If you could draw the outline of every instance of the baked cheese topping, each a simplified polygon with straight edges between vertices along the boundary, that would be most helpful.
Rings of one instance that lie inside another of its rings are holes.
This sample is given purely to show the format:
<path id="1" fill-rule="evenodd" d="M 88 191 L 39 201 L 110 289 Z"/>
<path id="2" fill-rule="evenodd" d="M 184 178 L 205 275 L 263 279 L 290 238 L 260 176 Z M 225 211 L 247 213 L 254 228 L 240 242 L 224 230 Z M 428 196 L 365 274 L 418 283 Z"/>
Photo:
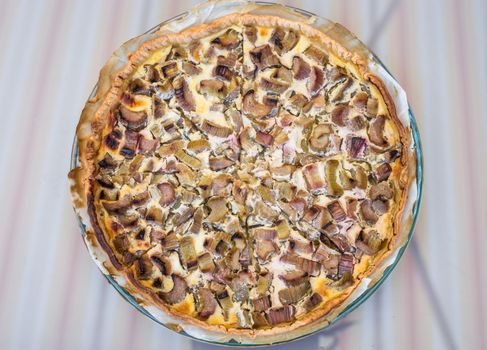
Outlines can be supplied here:
<path id="1" fill-rule="evenodd" d="M 93 192 L 97 218 L 115 257 L 142 290 L 176 313 L 229 328 L 267 328 L 292 322 L 348 293 L 387 250 L 393 235 L 393 222 L 401 195 L 398 185 L 401 144 L 398 131 L 377 88 L 362 78 L 354 66 L 345 62 L 302 33 L 287 28 L 234 25 L 203 39 L 158 49 L 127 79 L 120 101 L 103 133 L 103 146 L 99 149 Z"/>

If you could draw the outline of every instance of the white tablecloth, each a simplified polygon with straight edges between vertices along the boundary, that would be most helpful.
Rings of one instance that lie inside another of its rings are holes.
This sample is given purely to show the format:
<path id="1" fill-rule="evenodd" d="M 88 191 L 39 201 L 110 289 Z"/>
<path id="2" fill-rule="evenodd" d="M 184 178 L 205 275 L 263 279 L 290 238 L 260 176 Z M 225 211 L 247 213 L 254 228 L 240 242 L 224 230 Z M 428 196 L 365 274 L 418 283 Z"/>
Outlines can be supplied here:
<path id="1" fill-rule="evenodd" d="M 126 40 L 191 6 L 191 1 L 63 0 L 0 0 L 0 7 L 0 288 L 0 349 L 209 349 L 214 347 L 189 340 L 157 325 L 139 313 L 113 290 L 92 262 L 82 242 L 68 196 L 67 172 L 74 129 L 84 102 L 97 79 L 98 71 L 113 50 Z M 344 0 L 340 1 L 285 1 L 344 24 L 373 48 L 407 91 L 421 130 L 425 156 L 425 188 L 423 206 L 413 241 L 395 271 L 379 290 L 360 308 L 328 330 L 298 342 L 280 346 L 274 349 L 487 349 L 487 225 L 486 150 L 487 118 L 484 105 L 487 99 L 487 2 L 451 0 Z"/>

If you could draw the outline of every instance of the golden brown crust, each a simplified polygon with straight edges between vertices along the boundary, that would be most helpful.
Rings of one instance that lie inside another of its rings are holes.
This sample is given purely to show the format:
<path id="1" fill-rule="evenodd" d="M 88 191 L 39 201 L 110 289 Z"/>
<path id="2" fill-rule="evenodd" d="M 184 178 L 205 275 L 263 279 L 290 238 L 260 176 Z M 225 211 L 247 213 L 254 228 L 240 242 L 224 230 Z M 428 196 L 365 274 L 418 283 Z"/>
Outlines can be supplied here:
<path id="1" fill-rule="evenodd" d="M 114 268 L 120 270 L 124 269 L 114 255 L 103 233 L 103 229 L 108 229 L 98 222 L 91 184 L 95 157 L 100 147 L 102 131 L 109 124 L 111 112 L 119 100 L 125 80 L 133 73 L 137 66 L 146 60 L 154 50 L 169 44 L 184 43 L 209 35 L 234 24 L 257 24 L 261 26 L 279 26 L 297 30 L 321 42 L 341 59 L 356 65 L 364 80 L 368 80 L 377 87 L 385 101 L 389 113 L 398 130 L 403 149 L 401 159 L 402 168 L 398 170 L 409 174 L 414 167 L 414 163 L 409 157 L 410 135 L 397 116 L 394 102 L 381 79 L 368 71 L 368 61 L 366 57 L 349 51 L 337 42 L 321 32 L 307 25 L 269 16 L 257 16 L 246 14 L 233 14 L 221 18 L 213 22 L 192 27 L 180 33 L 163 35 L 145 42 L 130 56 L 124 67 L 120 67 L 116 58 L 112 58 L 101 72 L 96 95 L 88 101 L 82 113 L 77 130 L 80 166 L 72 171 L 69 176 L 73 183 L 71 189 L 74 196 L 74 205 L 78 208 L 87 207 L 91 222 L 94 231 L 88 231 L 107 253 Z M 129 269 L 123 272 L 131 282 L 132 286 L 128 288 L 131 293 L 142 295 L 141 302 L 142 306 L 146 300 L 152 300 L 159 308 L 185 322 L 213 331 L 254 336 L 275 335 L 293 330 L 322 318 L 349 297 L 359 285 L 359 280 L 338 298 L 332 299 L 317 309 L 290 324 L 280 325 L 266 329 L 228 329 L 223 326 L 214 326 L 168 307 L 153 292 L 141 285 Z M 406 180 L 400 183 L 402 196 L 395 214 L 394 232 L 396 236 L 400 225 L 400 218 L 407 199 L 407 190 L 414 176 L 406 176 Z M 391 242 L 388 252 L 373 262 L 377 267 L 394 249 L 395 242 Z M 374 270 L 372 265 L 367 272 Z"/>

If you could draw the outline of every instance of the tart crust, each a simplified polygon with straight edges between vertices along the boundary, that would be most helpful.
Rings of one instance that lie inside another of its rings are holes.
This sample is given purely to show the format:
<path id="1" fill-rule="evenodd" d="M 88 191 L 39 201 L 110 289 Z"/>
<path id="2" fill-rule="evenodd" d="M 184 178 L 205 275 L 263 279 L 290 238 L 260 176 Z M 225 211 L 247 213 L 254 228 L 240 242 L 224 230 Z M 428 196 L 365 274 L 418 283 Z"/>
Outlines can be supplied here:
<path id="1" fill-rule="evenodd" d="M 101 264 L 110 275 L 125 276 L 129 282 L 124 287 L 130 294 L 134 295 L 141 305 L 154 305 L 158 308 L 184 322 L 212 331 L 253 337 L 282 334 L 309 324 L 324 317 L 348 298 L 359 284 L 361 278 L 369 276 L 375 268 L 395 250 L 397 235 L 407 198 L 409 185 L 414 178 L 415 159 L 410 156 L 411 137 L 409 132 L 399 119 L 396 110 L 394 101 L 382 80 L 368 69 L 369 60 L 358 48 L 356 52 L 347 49 L 338 42 L 322 32 L 308 25 L 276 17 L 246 14 L 230 14 L 207 24 L 196 25 L 177 33 L 166 33 L 154 39 L 141 43 L 137 50 L 129 54 L 129 59 L 126 65 L 121 67 L 116 58 L 112 58 L 101 71 L 96 94 L 85 104 L 77 129 L 76 136 L 78 141 L 80 166 L 70 172 L 72 198 L 75 208 L 80 211 L 87 210 L 92 229 L 87 230 L 86 239 L 92 249 L 102 248 L 98 253 L 103 252 L 109 258 Z M 203 320 L 198 319 L 167 305 L 150 289 L 141 284 L 130 268 L 126 268 L 119 262 L 105 236 L 104 231 L 109 229 L 100 223 L 97 216 L 97 207 L 93 193 L 95 166 L 95 161 L 102 144 L 103 131 L 110 123 L 110 116 L 114 108 L 119 104 L 125 81 L 132 75 L 139 65 L 146 61 L 154 51 L 169 45 L 183 44 L 212 35 L 233 25 L 257 25 L 261 27 L 278 27 L 294 30 L 322 43 L 323 47 L 343 61 L 356 67 L 361 79 L 375 86 L 381 94 L 390 117 L 398 131 L 402 149 L 400 163 L 396 163 L 392 170 L 400 190 L 400 198 L 397 202 L 392 226 L 393 236 L 388 246 L 376 260 L 360 275 L 355 278 L 354 285 L 336 297 L 323 303 L 319 307 L 290 323 L 278 324 L 269 328 L 243 329 L 210 324 Z"/>

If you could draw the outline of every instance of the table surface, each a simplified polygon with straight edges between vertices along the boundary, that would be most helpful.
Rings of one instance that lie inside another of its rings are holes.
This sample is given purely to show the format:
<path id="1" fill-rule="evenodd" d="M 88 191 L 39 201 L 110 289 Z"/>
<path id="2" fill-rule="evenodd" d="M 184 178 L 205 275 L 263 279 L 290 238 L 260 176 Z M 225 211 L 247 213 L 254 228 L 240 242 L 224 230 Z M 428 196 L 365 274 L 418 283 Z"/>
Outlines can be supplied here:
<path id="1" fill-rule="evenodd" d="M 68 170 L 72 137 L 82 106 L 97 78 L 99 68 L 122 42 L 191 7 L 192 1 L 62 0 L 0 0 L 0 100 L 2 107 L 0 118 L 0 181 L 2 185 L 0 207 L 0 349 L 181 349 L 208 350 L 216 347 L 190 340 L 164 329 L 139 313 L 116 293 L 96 268 L 83 245 L 70 203 L 66 174 Z M 294 343 L 278 346 L 273 349 L 487 349 L 487 243 L 487 168 L 486 146 L 487 120 L 483 106 L 487 97 L 487 1 L 433 0 L 370 0 L 314 1 L 283 1 L 343 23 L 376 52 L 407 92 L 421 131 L 425 158 L 425 187 L 423 204 L 413 241 L 392 275 L 367 302 L 328 330 Z"/>

